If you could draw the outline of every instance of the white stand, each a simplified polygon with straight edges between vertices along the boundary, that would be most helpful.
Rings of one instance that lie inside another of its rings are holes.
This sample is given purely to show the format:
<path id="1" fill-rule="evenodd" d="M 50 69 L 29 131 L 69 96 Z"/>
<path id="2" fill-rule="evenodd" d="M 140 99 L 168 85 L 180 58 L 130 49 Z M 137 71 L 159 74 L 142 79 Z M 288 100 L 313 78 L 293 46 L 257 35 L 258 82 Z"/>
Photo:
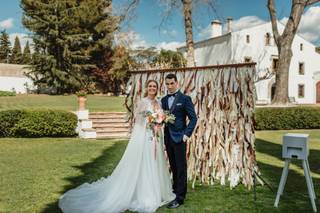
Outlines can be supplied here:
<path id="1" fill-rule="evenodd" d="M 302 160 L 302 163 L 306 180 L 309 195 L 312 206 L 315 213 L 317 210 L 315 202 L 316 196 L 315 197 L 314 187 L 310 171 L 308 160 L 309 151 L 308 146 L 308 134 L 286 134 L 283 138 L 283 150 L 282 154 L 285 159 L 285 165 L 282 174 L 277 193 L 276 199 L 274 205 L 276 207 L 278 207 L 280 197 L 283 193 L 287 178 L 290 164 L 292 157 L 297 159 Z"/>

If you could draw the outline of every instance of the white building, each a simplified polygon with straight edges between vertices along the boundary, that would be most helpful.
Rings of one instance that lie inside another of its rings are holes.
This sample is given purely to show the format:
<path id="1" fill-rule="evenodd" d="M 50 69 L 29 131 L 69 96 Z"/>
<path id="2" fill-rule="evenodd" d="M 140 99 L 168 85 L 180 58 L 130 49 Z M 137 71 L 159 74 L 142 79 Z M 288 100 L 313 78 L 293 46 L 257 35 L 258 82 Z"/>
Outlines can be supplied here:
<path id="1" fill-rule="evenodd" d="M 258 75 L 262 75 L 268 70 L 275 69 L 278 59 L 278 52 L 273 38 L 271 22 L 247 28 L 237 31 L 232 32 L 232 19 L 228 19 L 227 28 L 227 32 L 222 34 L 222 24 L 218 21 L 211 22 L 212 30 L 212 38 L 194 43 L 195 51 L 195 56 L 196 66 L 203 66 L 221 64 L 248 62 L 252 61 L 257 63 L 256 67 Z M 320 55 L 315 50 L 315 46 L 297 34 L 294 39 L 292 47 L 293 55 L 289 72 L 289 98 L 300 104 L 309 104 L 320 103 Z M 256 82 L 257 99 L 257 103 L 270 103 L 274 92 L 275 76 L 270 79 L 263 80 Z M 186 55 L 186 47 L 182 47 L 177 50 Z M 282 24 L 278 22 L 279 31 L 282 32 L 284 28 Z"/>
<path id="2" fill-rule="evenodd" d="M 26 65 L 22 65 L 10 64 L 0 63 L 0 91 L 15 91 L 18 93 L 27 93 L 27 88 L 33 89 L 33 84 L 32 80 L 25 76 L 25 72 L 27 71 L 25 68 Z"/>

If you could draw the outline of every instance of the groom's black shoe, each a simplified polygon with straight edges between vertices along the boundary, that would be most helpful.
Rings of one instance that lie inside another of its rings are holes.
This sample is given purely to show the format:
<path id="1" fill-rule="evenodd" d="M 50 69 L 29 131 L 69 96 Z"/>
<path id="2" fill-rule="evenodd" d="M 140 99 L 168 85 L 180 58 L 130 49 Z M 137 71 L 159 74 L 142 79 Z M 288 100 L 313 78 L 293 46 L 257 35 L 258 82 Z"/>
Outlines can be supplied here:
<path id="1" fill-rule="evenodd" d="M 183 202 L 179 202 L 176 200 L 174 200 L 170 202 L 167 206 L 167 208 L 172 209 L 180 207 L 179 206 L 183 204 Z"/>

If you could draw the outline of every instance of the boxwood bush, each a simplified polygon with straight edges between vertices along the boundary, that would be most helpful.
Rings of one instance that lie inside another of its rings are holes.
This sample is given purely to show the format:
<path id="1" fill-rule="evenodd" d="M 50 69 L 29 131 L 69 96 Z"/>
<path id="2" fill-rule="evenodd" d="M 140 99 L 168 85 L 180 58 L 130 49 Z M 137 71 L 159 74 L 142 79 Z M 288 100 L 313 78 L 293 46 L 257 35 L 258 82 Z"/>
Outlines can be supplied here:
<path id="1" fill-rule="evenodd" d="M 16 92 L 12 91 L 0 91 L 0 96 L 16 96 Z"/>
<path id="2" fill-rule="evenodd" d="M 255 113 L 255 130 L 277 130 L 300 129 L 320 129 L 320 107 L 313 107 L 299 106 L 297 107 L 291 107 L 275 108 L 277 107 L 256 108 Z"/>
<path id="3" fill-rule="evenodd" d="M 19 110 L 7 110 L 5 111 L 0 111 L 0 137 L 2 137 L 13 136 L 14 134 L 12 131 L 14 127 L 25 114 L 25 111 Z"/>
<path id="4" fill-rule="evenodd" d="M 0 136 L 5 137 L 5 136 L 22 137 L 67 137 L 76 135 L 75 130 L 77 123 L 77 119 L 76 115 L 70 112 L 59 110 L 52 110 L 45 109 L 41 110 L 14 110 L 0 111 Z"/>

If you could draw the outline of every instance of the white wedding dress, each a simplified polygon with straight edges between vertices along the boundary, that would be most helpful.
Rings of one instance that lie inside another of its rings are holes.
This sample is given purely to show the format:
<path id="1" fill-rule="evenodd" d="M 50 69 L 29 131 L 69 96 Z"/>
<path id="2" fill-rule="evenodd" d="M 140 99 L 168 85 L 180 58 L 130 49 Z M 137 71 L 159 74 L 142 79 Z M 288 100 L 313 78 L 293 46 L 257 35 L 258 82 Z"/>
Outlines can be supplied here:
<path id="1" fill-rule="evenodd" d="M 136 109 L 135 118 L 135 122 L 129 143 L 118 165 L 110 176 L 99 180 L 90 184 L 85 183 L 78 187 L 67 192 L 60 197 L 59 206 L 64 213 L 111 213 L 122 212 L 126 210 L 141 212 L 155 212 L 161 206 L 173 200 L 175 196 L 172 191 L 172 187 L 167 164 L 164 153 L 163 133 L 159 142 L 152 141 L 152 131 L 146 128 L 146 119 L 141 112 L 147 111 L 154 111 L 153 106 L 154 102 L 147 98 L 143 98 L 139 103 Z M 159 106 L 158 101 L 155 105 Z"/>

